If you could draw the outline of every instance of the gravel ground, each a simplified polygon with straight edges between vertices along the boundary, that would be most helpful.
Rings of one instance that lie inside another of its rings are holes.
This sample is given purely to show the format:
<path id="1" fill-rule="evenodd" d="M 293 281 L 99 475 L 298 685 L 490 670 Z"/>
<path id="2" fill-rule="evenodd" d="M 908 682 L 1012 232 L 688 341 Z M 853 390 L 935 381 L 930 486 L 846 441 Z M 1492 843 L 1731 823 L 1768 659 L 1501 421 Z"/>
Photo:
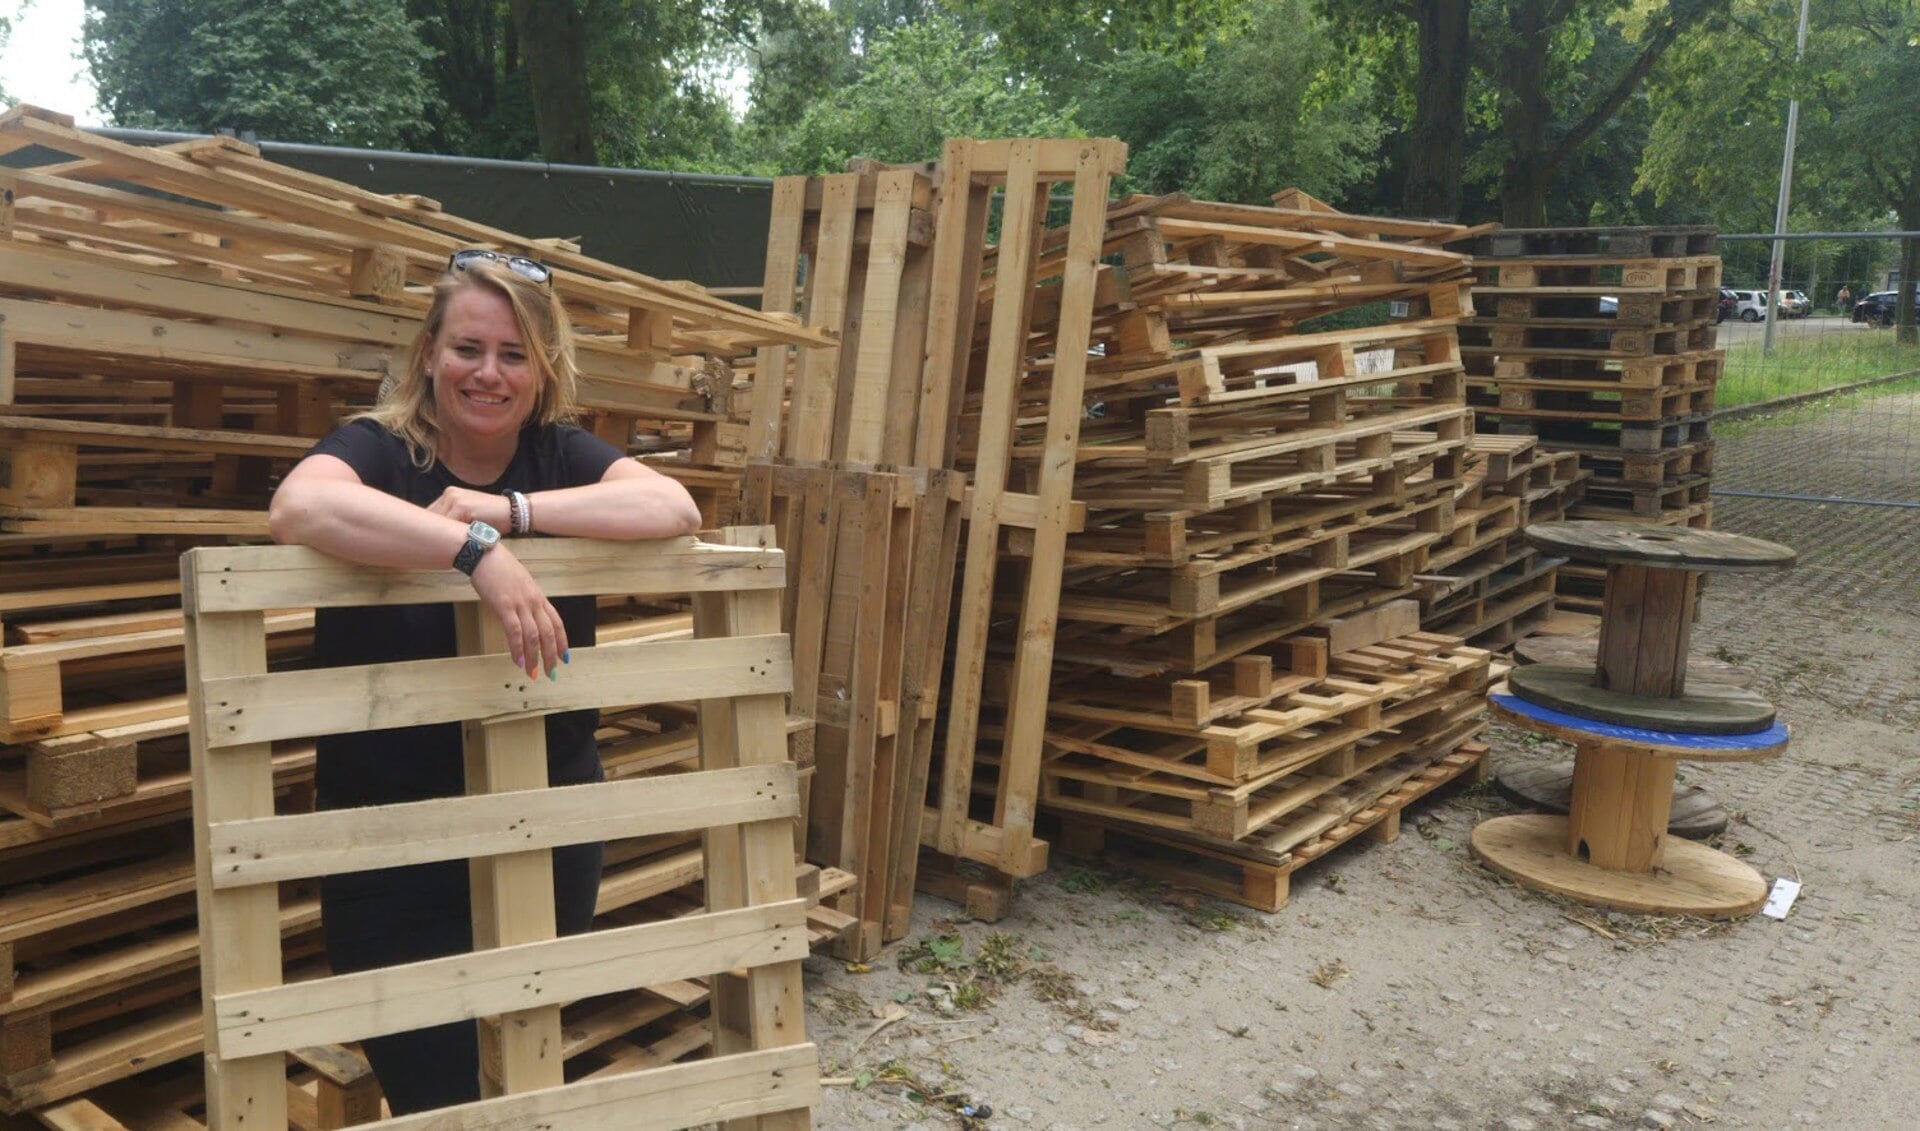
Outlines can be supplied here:
<path id="1" fill-rule="evenodd" d="M 1480 867 L 1465 848 L 1474 825 L 1513 809 L 1487 788 L 1462 789 L 1415 806 L 1394 844 L 1353 843 L 1293 876 L 1293 903 L 1270 917 L 1067 859 L 1019 890 L 1012 915 L 995 925 L 959 921 L 957 908 L 923 896 L 912 937 L 868 971 L 820 958 L 809 960 L 809 1023 L 832 1083 L 815 1119 L 819 1127 L 1108 1127 L 1361 1128 L 1912 1127 L 1920 1083 L 1920 869 L 1914 868 L 1920 809 L 1920 676 L 1915 675 L 1920 510 L 1732 499 L 1719 503 L 1715 525 L 1796 545 L 1804 559 L 1789 575 L 1713 580 L 1693 647 L 1749 668 L 1795 729 L 1792 749 L 1772 762 L 1682 766 L 1683 781 L 1705 785 L 1734 815 L 1720 847 L 1805 887 L 1789 919 L 1716 923 L 1603 913 L 1515 887 Z M 1879 458 L 1865 448 L 1861 418 L 1843 413 L 1723 438 L 1715 482 L 1761 489 L 1915 499 L 1912 437 L 1920 403 L 1883 403 L 1890 426 Z M 1528 735 L 1496 730 L 1495 761 L 1541 755 Z M 983 1120 L 960 1114 L 968 1102 L 992 1107 Z"/>

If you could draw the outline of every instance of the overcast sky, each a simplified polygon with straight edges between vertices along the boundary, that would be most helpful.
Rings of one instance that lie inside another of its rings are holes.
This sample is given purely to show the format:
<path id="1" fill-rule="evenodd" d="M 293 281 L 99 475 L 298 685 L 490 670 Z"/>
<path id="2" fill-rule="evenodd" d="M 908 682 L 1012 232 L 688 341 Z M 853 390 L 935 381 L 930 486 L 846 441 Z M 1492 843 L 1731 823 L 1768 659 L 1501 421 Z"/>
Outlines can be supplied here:
<path id="1" fill-rule="evenodd" d="M 14 22 L 11 38 L 0 60 L 0 84 L 13 99 L 74 116 L 79 125 L 98 125 L 101 120 L 93 105 L 96 94 L 78 50 L 84 0 L 0 0 L 0 11 L 13 16 Z"/>

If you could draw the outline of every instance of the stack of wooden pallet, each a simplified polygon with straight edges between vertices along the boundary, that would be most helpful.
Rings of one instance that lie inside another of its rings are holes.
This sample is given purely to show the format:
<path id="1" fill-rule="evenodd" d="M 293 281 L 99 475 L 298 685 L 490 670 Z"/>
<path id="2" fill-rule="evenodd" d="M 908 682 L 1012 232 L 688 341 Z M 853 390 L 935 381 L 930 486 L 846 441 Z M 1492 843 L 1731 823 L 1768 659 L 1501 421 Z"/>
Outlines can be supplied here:
<path id="1" fill-rule="evenodd" d="M 1272 208 L 1218 204 L 1178 196 L 1121 200 L 1109 211 L 1102 244 L 1113 265 L 1095 274 L 1092 349 L 1084 382 L 1062 389 L 1042 363 L 1018 389 L 1028 409 L 1011 445 L 1027 476 L 1073 475 L 1072 498 L 1085 506 L 1059 557 L 1017 531 L 1007 541 L 1002 571 L 1013 578 L 1058 577 L 1052 668 L 1040 730 L 1031 725 L 1033 674 L 1016 667 L 1034 637 L 1014 630 L 988 637 L 980 726 L 950 730 L 943 763 L 949 804 L 969 795 L 1003 832 L 1029 838 L 1036 804 L 1138 829 L 1177 827 L 1234 841 L 1272 824 L 1328 786 L 1300 792 L 1288 776 L 1368 761 L 1356 751 L 1387 736 L 1429 735 L 1419 754 L 1434 759 L 1471 735 L 1472 684 L 1485 676 L 1485 654 L 1432 638 L 1406 641 L 1393 687 L 1354 693 L 1297 634 L 1413 595 L 1431 547 L 1448 537 L 1471 432 L 1453 326 L 1467 307 L 1467 259 L 1437 247 L 1461 228 L 1343 215 L 1300 193 L 1283 193 Z M 1004 868 L 966 891 L 975 914 L 996 912 L 1018 871 Z M 960 463 L 995 433 L 973 422 L 986 401 L 962 409 Z M 1085 418 L 1069 457 L 1054 419 L 1065 402 Z M 1074 345 L 1064 316 L 1058 336 L 1039 335 L 1041 356 L 1065 359 Z M 1377 316 L 1346 315 L 1358 328 L 1332 329 L 1330 317 L 1374 303 Z M 1031 301 L 1038 312 L 1070 308 L 1045 287 Z M 1063 231 L 1042 240 L 1043 255 L 1072 238 Z M 1008 629 L 1021 595 L 1002 594 Z"/>
<path id="2" fill-rule="evenodd" d="M 1721 268 L 1711 227 L 1510 229 L 1476 237 L 1463 245 L 1476 255 L 1475 318 L 1462 327 L 1462 351 L 1469 371 L 1469 401 L 1480 414 L 1480 431 L 1537 436 L 1547 450 L 1577 452 L 1590 477 L 1573 517 L 1707 527 L 1711 521 L 1710 480 L 1713 449 L 1708 427 L 1725 353 L 1714 348 Z M 1562 573 L 1563 591 L 1577 604 L 1596 600 L 1598 574 L 1570 568 Z"/>
<path id="3" fill-rule="evenodd" d="M 1558 570 L 1564 560 L 1542 555 L 1526 543 L 1520 532 L 1529 524 L 1561 520 L 1581 497 L 1587 477 L 1575 452 L 1544 452 L 1533 436 L 1480 434 L 1472 438 L 1465 474 L 1454 496 L 1454 531 L 1430 550 L 1426 567 L 1417 575 L 1422 627 L 1491 647 L 1506 647 L 1545 623 L 1554 613 Z"/>
<path id="4" fill-rule="evenodd" d="M 754 392 L 743 515 L 773 523 L 793 560 L 786 617 L 796 652 L 795 712 L 815 720 L 815 772 L 808 818 L 808 857 L 861 877 L 836 906 L 860 921 L 843 946 L 862 958 L 906 932 L 923 839 L 948 860 L 966 857 L 1029 874 L 1045 866 L 1044 848 L 1002 838 L 997 821 L 971 819 L 964 782 L 957 802 L 937 787 L 926 806 L 937 718 L 945 717 L 950 745 L 972 724 L 1002 529 L 1045 543 L 1064 542 L 1072 474 L 1017 483 L 1011 444 L 1019 387 L 1033 365 L 1029 303 L 1039 277 L 1062 273 L 1059 255 L 1043 264 L 1036 252 L 1050 186 L 1072 187 L 1081 236 L 1066 277 L 1080 297 L 1078 357 L 1083 359 L 1107 181 L 1123 167 L 1124 147 L 1112 141 L 951 141 L 936 167 L 888 168 L 861 163 L 848 175 L 777 180 L 763 308 L 802 311 L 807 324 L 837 335 L 829 347 L 761 349 L 753 360 Z M 958 411 L 986 400 L 999 453 L 954 459 Z M 958 579 L 959 641 L 953 702 L 974 705 L 940 710 L 947 653 L 942 649 Z M 1058 574 L 1032 578 L 1032 616 L 1059 593 Z M 988 248 L 989 217 L 997 192 L 1005 193 L 1000 245 Z M 995 304 L 1001 289 L 1022 299 Z M 1030 662 L 1044 674 L 1046 654 Z"/>
<path id="5" fill-rule="evenodd" d="M 735 493 L 724 452 L 740 449 L 724 358 L 761 343 L 823 341 L 798 325 L 587 258 L 568 243 L 533 241 L 441 213 L 431 201 L 382 196 L 271 164 L 229 138 L 144 150 L 77 131 L 57 116 L 24 108 L 0 116 L 0 149 L 25 165 L 0 176 L 0 623 L 0 1111 L 87 1103 L 81 1092 L 121 1089 L 133 1074 L 190 1057 L 199 1047 L 198 969 L 186 823 L 189 797 L 177 555 L 194 545 L 264 537 L 267 494 L 280 473 L 348 410 L 370 404 L 418 327 L 429 283 L 455 248 L 486 245 L 546 259 L 581 337 L 582 399 L 604 434 L 643 449 L 677 445 L 668 466 L 723 503 Z M 610 845 L 601 909 L 611 919 L 665 915 L 695 896 L 702 866 L 698 840 L 683 835 Z M 680 772 L 693 764 L 698 744 L 691 704 L 610 714 L 600 737 L 611 777 Z M 699 987 L 680 986 L 587 1008 L 574 1047 L 592 1048 L 648 1023 L 676 1057 L 697 1045 Z M 692 617 L 672 599 L 604 598 L 603 645 L 690 634 Z M 318 914 L 310 893 L 288 889 L 280 921 L 291 970 L 316 959 Z M 280 806 L 310 808 L 311 744 L 286 742 L 273 755 Z M 263 622 L 275 664 L 298 664 L 308 650 L 311 611 L 290 607 Z M 339 1108 L 331 1088 L 354 1075 L 332 1050 L 312 1051 L 308 1107 Z M 122 1105 L 190 1110 L 192 1087 Z M 829 895 L 850 878 L 807 872 L 812 889 Z M 820 910 L 817 926 L 842 927 L 845 918 Z"/>

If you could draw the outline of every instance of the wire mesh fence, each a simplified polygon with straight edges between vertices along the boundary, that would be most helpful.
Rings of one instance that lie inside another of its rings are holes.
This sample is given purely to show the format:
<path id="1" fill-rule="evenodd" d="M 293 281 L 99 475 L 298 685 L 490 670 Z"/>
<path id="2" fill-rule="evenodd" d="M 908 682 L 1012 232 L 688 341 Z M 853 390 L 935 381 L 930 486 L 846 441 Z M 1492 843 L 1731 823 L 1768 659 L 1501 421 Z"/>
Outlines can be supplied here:
<path id="1" fill-rule="evenodd" d="M 1719 344 L 1726 352 L 1725 372 L 1716 394 L 1714 485 L 1719 523 L 1727 526 L 1748 508 L 1738 505 L 1743 498 L 1789 504 L 1920 507 L 1920 345 L 1894 325 L 1895 297 L 1900 281 L 1901 241 L 1893 237 L 1790 241 L 1785 246 L 1778 307 L 1768 312 L 1769 241 L 1764 237 L 1723 234 Z"/>

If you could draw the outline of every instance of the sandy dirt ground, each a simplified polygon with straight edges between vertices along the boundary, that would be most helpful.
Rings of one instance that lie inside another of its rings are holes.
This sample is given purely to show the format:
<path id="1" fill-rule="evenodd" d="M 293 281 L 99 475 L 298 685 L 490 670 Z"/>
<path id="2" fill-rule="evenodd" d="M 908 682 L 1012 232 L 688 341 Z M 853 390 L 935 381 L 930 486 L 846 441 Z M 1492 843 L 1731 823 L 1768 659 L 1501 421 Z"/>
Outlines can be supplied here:
<path id="1" fill-rule="evenodd" d="M 1720 503 L 1716 525 L 1797 545 L 1803 564 L 1788 576 L 1714 579 L 1693 647 L 1749 669 L 1795 729 L 1790 752 L 1772 762 L 1681 766 L 1682 782 L 1705 786 L 1734 816 L 1718 846 L 1805 888 L 1786 921 L 1757 917 L 1728 924 L 1606 913 L 1519 888 L 1479 866 L 1466 846 L 1478 821 L 1515 810 L 1489 787 L 1458 789 L 1413 806 L 1394 844 L 1352 843 L 1293 876 L 1291 905 L 1270 917 L 1069 858 L 1018 889 L 1012 914 L 997 925 L 963 921 L 956 907 L 922 896 L 912 936 L 867 970 L 819 957 L 808 961 L 809 1025 L 831 1082 L 815 1120 L 820 1127 L 1131 1127 L 1334 1128 L 1913 1127 L 1920 1124 L 1920 835 L 1920 677 L 1916 672 L 1920 510 L 1732 499 Z M 1823 457 L 1860 473 L 1860 483 L 1821 478 L 1823 492 L 1879 497 L 1915 498 L 1909 448 L 1879 460 L 1857 458 L 1859 418 L 1844 415 L 1724 441 L 1715 482 L 1810 484 L 1779 460 Z M 1526 734 L 1495 730 L 1495 766 L 1555 753 Z M 1910 446 L 1918 405 L 1890 419 Z"/>

